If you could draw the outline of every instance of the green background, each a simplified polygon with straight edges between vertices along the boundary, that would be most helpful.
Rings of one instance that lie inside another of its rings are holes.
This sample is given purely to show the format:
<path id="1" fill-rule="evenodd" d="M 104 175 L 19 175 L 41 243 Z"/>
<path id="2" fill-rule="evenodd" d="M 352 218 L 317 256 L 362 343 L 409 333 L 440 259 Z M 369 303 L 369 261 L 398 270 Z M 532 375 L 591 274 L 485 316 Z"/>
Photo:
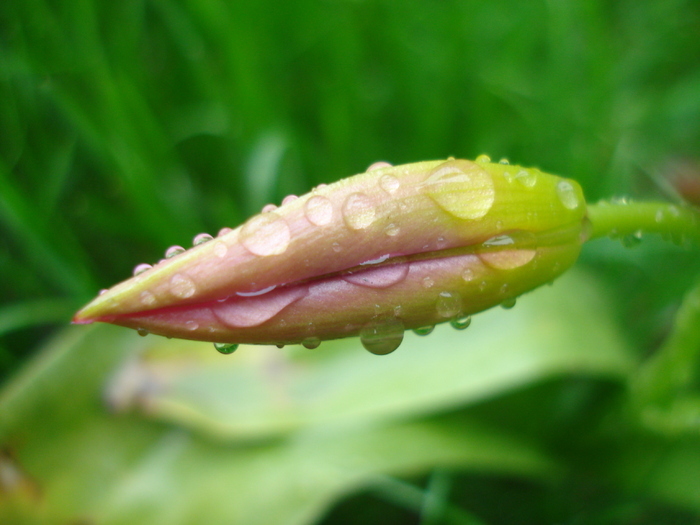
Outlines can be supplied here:
<path id="1" fill-rule="evenodd" d="M 633 250 L 605 238 L 586 245 L 576 270 L 553 286 L 524 297 L 513 310 L 481 314 L 464 333 L 445 328 L 423 339 L 407 334 L 404 346 L 387 358 L 367 356 L 356 339 L 325 345 L 314 351 L 244 348 L 220 362 L 209 345 L 181 344 L 104 327 L 66 327 L 73 312 L 102 289 L 128 277 L 137 263 L 157 261 L 170 244 L 189 246 L 194 235 L 235 226 L 266 204 L 361 171 L 378 159 L 396 164 L 449 157 L 473 158 L 483 153 L 579 180 L 590 203 L 613 196 L 677 201 L 668 179 L 680 170 L 700 173 L 700 3 L 690 0 L 412 1 L 329 0 L 319 1 L 130 0 L 125 2 L 9 0 L 0 4 L 0 472 L 16 473 L 0 483 L 0 517 L 30 523 L 690 523 L 700 522 L 700 447 L 695 396 L 700 315 L 691 293 L 683 304 L 690 322 L 673 324 L 676 312 L 700 267 L 697 248 L 677 246 L 647 235 Z M 641 363 L 662 349 L 672 331 L 679 357 L 649 366 L 685 374 L 660 394 L 637 397 Z"/>

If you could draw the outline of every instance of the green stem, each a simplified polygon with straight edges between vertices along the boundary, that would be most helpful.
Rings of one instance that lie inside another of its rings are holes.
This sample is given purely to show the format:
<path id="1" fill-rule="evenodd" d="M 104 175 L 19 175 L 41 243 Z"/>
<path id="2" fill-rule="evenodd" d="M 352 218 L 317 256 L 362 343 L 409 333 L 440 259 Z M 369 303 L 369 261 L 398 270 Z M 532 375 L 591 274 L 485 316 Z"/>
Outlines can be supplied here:
<path id="1" fill-rule="evenodd" d="M 588 217 L 592 225 L 591 240 L 605 236 L 615 237 L 638 236 L 642 233 L 658 233 L 680 244 L 690 240 L 700 243 L 700 214 L 694 209 L 661 202 L 629 202 L 625 201 L 615 202 L 600 201 L 602 202 L 588 206 Z"/>

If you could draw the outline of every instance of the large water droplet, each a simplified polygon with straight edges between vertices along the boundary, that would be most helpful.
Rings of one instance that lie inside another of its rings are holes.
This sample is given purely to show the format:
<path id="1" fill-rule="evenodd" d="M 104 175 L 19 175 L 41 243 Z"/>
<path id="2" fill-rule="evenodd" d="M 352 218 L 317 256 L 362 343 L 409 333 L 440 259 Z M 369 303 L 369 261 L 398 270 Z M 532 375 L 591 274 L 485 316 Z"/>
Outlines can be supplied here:
<path id="1" fill-rule="evenodd" d="M 371 198 L 362 193 L 353 193 L 348 196 L 345 201 L 342 209 L 343 217 L 348 227 L 354 230 L 359 230 L 367 228 L 374 222 L 376 214 L 376 210 Z"/>
<path id="2" fill-rule="evenodd" d="M 439 294 L 436 306 L 437 311 L 440 316 L 446 318 L 453 318 L 461 313 L 462 305 L 462 300 L 460 294 L 444 291 Z"/>
<path id="3" fill-rule="evenodd" d="M 471 316 L 467 315 L 461 315 L 463 316 L 458 316 L 450 320 L 450 323 L 452 327 L 458 330 L 463 330 L 469 327 L 471 323 Z"/>
<path id="4" fill-rule="evenodd" d="M 165 253 L 165 258 L 168 259 L 180 254 L 186 251 L 182 246 L 178 246 L 176 245 L 168 248 Z"/>
<path id="5" fill-rule="evenodd" d="M 196 246 L 207 242 L 213 239 L 213 238 L 210 234 L 206 233 L 201 233 L 197 235 L 196 235 L 193 240 L 193 245 Z"/>
<path id="6" fill-rule="evenodd" d="M 409 268 L 408 264 L 395 264 L 386 266 L 380 267 L 343 275 L 343 279 L 350 283 L 371 288 L 386 288 L 404 280 L 408 274 Z"/>
<path id="7" fill-rule="evenodd" d="M 360 337 L 363 347 L 370 352 L 376 355 L 385 355 L 391 353 L 399 347 L 404 337 L 404 328 L 403 324 L 398 318 L 389 318 L 372 321 L 364 326 L 360 332 Z"/>
<path id="8" fill-rule="evenodd" d="M 381 176 L 379 182 L 380 187 L 388 194 L 394 194 L 400 187 L 400 182 L 398 178 L 388 173 Z"/>
<path id="9" fill-rule="evenodd" d="M 565 180 L 557 182 L 556 192 L 561 202 L 565 208 L 573 210 L 579 207 L 580 203 L 578 196 L 572 183 Z"/>
<path id="10" fill-rule="evenodd" d="M 152 268 L 152 265 L 144 263 L 136 266 L 133 271 L 133 275 L 136 276 L 143 273 Z"/>
<path id="11" fill-rule="evenodd" d="M 196 290 L 196 287 L 193 281 L 188 277 L 182 274 L 175 274 L 170 280 L 170 290 L 171 294 L 178 298 L 188 298 L 193 296 Z"/>
<path id="12" fill-rule="evenodd" d="M 450 214 L 462 219 L 478 219 L 486 215 L 493 205 L 495 198 L 495 189 L 491 175 L 476 163 L 463 160 L 454 160 L 443 163 L 431 173 L 422 185 L 426 188 L 427 194 L 441 207 Z"/>
<path id="13" fill-rule="evenodd" d="M 372 164 L 367 168 L 366 172 L 370 172 L 376 170 L 385 168 L 393 166 L 389 163 L 384 161 L 379 161 Z"/>
<path id="14" fill-rule="evenodd" d="M 309 349 L 315 349 L 319 347 L 321 343 L 321 339 L 317 337 L 313 336 L 315 337 L 309 337 L 304 339 L 301 344 L 306 348 Z"/>
<path id="15" fill-rule="evenodd" d="M 536 254 L 536 235 L 532 232 L 522 230 L 510 232 L 508 235 L 499 235 L 491 238 L 484 242 L 479 248 L 478 254 L 481 260 L 487 265 L 493 268 L 501 270 L 509 270 L 521 267 L 533 260 Z"/>
<path id="16" fill-rule="evenodd" d="M 238 349 L 239 345 L 235 343 L 214 343 L 214 347 L 219 353 L 227 355 L 234 353 Z"/>
<path id="17" fill-rule="evenodd" d="M 317 226 L 323 226 L 328 224 L 332 221 L 333 215 L 333 206 L 331 202 L 327 197 L 318 195 L 320 196 L 313 196 L 307 200 L 304 206 L 305 215 L 311 223 Z"/>
<path id="18" fill-rule="evenodd" d="M 299 300 L 308 293 L 308 289 L 300 286 L 288 288 L 283 288 L 259 295 L 246 297 L 234 297 L 212 306 L 212 311 L 217 318 L 229 327 L 241 328 L 258 326 L 273 318 L 286 307 Z"/>
<path id="19" fill-rule="evenodd" d="M 289 244 L 291 236 L 290 228 L 285 220 L 273 211 L 252 217 L 242 228 L 240 234 L 240 241 L 253 255 L 265 256 L 281 254 L 285 252 Z"/>
<path id="20" fill-rule="evenodd" d="M 530 170 L 522 169 L 515 175 L 515 179 L 521 184 L 526 187 L 530 188 L 535 186 L 537 182 L 537 174 Z"/>
<path id="21" fill-rule="evenodd" d="M 433 332 L 433 331 L 435 327 L 434 325 L 428 325 L 426 326 L 420 327 L 413 330 L 413 332 L 417 335 L 422 336 L 426 336 Z"/>

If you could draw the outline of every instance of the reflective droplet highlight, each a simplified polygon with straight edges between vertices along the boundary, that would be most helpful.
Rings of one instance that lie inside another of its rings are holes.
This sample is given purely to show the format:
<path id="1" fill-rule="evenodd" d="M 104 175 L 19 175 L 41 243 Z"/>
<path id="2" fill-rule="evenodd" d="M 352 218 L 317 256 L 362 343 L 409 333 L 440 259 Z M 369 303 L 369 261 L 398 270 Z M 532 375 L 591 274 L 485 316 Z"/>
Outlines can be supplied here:
<path id="1" fill-rule="evenodd" d="M 392 318 L 377 320 L 370 322 L 363 327 L 360 332 L 360 339 L 364 348 L 375 355 L 385 355 L 391 353 L 399 347 L 404 337 L 404 327 L 402 322 L 398 318 Z"/>
<path id="2" fill-rule="evenodd" d="M 557 182 L 556 192 L 563 206 L 568 209 L 572 210 L 578 208 L 580 204 L 580 202 L 574 186 L 571 182 L 564 180 Z"/>
<path id="3" fill-rule="evenodd" d="M 384 230 L 384 232 L 387 236 L 392 237 L 393 237 L 397 236 L 400 232 L 400 228 L 396 225 L 393 223 L 389 223 Z"/>
<path id="4" fill-rule="evenodd" d="M 214 347 L 219 353 L 227 355 L 234 353 L 238 349 L 239 345 L 234 343 L 214 343 Z"/>
<path id="5" fill-rule="evenodd" d="M 178 255 L 185 252 L 187 250 L 181 246 L 179 246 L 175 245 L 168 248 L 165 253 L 165 258 L 168 259 Z"/>
<path id="6" fill-rule="evenodd" d="M 317 226 L 324 226 L 330 223 L 333 217 L 333 206 L 331 202 L 327 197 L 318 195 L 309 198 L 304 205 L 304 210 L 306 218 L 313 224 Z"/>
<path id="7" fill-rule="evenodd" d="M 461 313 L 462 305 L 462 300 L 460 294 L 444 291 L 439 294 L 436 304 L 437 314 L 444 318 L 453 318 Z"/>
<path id="8" fill-rule="evenodd" d="M 462 272 L 461 274 L 462 278 L 465 282 L 470 282 L 474 280 L 475 276 L 475 275 L 474 271 L 470 268 L 465 268 Z"/>
<path id="9" fill-rule="evenodd" d="M 145 264 L 140 264 L 135 267 L 133 271 L 133 275 L 136 276 L 143 273 L 152 268 L 152 265 L 143 263 Z"/>
<path id="10" fill-rule="evenodd" d="M 240 241 L 252 254 L 262 256 L 277 255 L 285 252 L 289 244 L 291 236 L 290 228 L 285 220 L 273 211 L 255 216 L 245 223 L 240 232 Z"/>
<path id="11" fill-rule="evenodd" d="M 387 173 L 382 175 L 379 180 L 379 184 L 382 189 L 383 190 L 390 195 L 395 193 L 400 187 L 400 182 L 398 178 L 392 175 Z"/>
<path id="12" fill-rule="evenodd" d="M 345 201 L 342 208 L 343 219 L 349 228 L 355 230 L 361 230 L 367 228 L 374 222 L 376 214 L 376 210 L 372 201 L 368 196 L 362 193 L 353 193 L 348 196 Z"/>
<path id="13" fill-rule="evenodd" d="M 196 321 L 192 320 L 189 320 L 185 322 L 185 327 L 187 330 L 194 331 L 198 329 L 199 325 Z"/>
<path id="14" fill-rule="evenodd" d="M 433 332 L 433 331 L 435 327 L 434 325 L 428 325 L 426 326 L 420 327 L 413 330 L 413 332 L 417 335 L 422 336 L 426 336 Z"/>
<path id="15" fill-rule="evenodd" d="M 207 242 L 213 239 L 213 238 L 210 234 L 206 233 L 201 233 L 197 235 L 196 235 L 193 240 L 193 245 L 196 246 Z"/>
<path id="16" fill-rule="evenodd" d="M 459 218 L 474 220 L 485 216 L 493 205 L 495 198 L 495 190 L 493 180 L 489 173 L 476 163 L 464 160 L 454 160 L 443 163 L 431 173 L 422 185 L 426 188 L 426 193 L 441 207 L 447 212 Z"/>
<path id="17" fill-rule="evenodd" d="M 309 337 L 305 339 L 301 343 L 305 348 L 310 349 L 315 349 L 319 347 L 321 343 L 321 342 L 320 338 L 316 337 Z"/>
<path id="18" fill-rule="evenodd" d="M 471 316 L 467 315 L 465 316 L 459 316 L 454 318 L 450 320 L 450 325 L 455 329 L 459 330 L 463 330 L 469 327 L 471 323 Z"/>
<path id="19" fill-rule="evenodd" d="M 170 290 L 171 294 L 178 298 L 188 298 L 193 296 L 196 290 L 196 287 L 193 281 L 188 277 L 182 274 L 174 274 L 170 281 Z"/>

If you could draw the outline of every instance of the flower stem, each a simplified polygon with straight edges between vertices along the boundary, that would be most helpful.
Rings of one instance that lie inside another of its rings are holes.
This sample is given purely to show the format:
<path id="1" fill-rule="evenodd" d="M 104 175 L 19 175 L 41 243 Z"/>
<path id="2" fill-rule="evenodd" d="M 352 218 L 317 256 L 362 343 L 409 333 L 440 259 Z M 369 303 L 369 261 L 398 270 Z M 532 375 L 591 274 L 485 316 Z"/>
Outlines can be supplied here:
<path id="1" fill-rule="evenodd" d="M 643 233 L 658 233 L 679 244 L 690 240 L 700 244 L 700 215 L 697 210 L 668 203 L 656 202 L 630 202 L 626 201 L 614 202 L 602 201 L 588 206 L 588 217 L 592 225 L 592 230 L 589 240 L 607 236 L 614 237 L 637 236 Z"/>

